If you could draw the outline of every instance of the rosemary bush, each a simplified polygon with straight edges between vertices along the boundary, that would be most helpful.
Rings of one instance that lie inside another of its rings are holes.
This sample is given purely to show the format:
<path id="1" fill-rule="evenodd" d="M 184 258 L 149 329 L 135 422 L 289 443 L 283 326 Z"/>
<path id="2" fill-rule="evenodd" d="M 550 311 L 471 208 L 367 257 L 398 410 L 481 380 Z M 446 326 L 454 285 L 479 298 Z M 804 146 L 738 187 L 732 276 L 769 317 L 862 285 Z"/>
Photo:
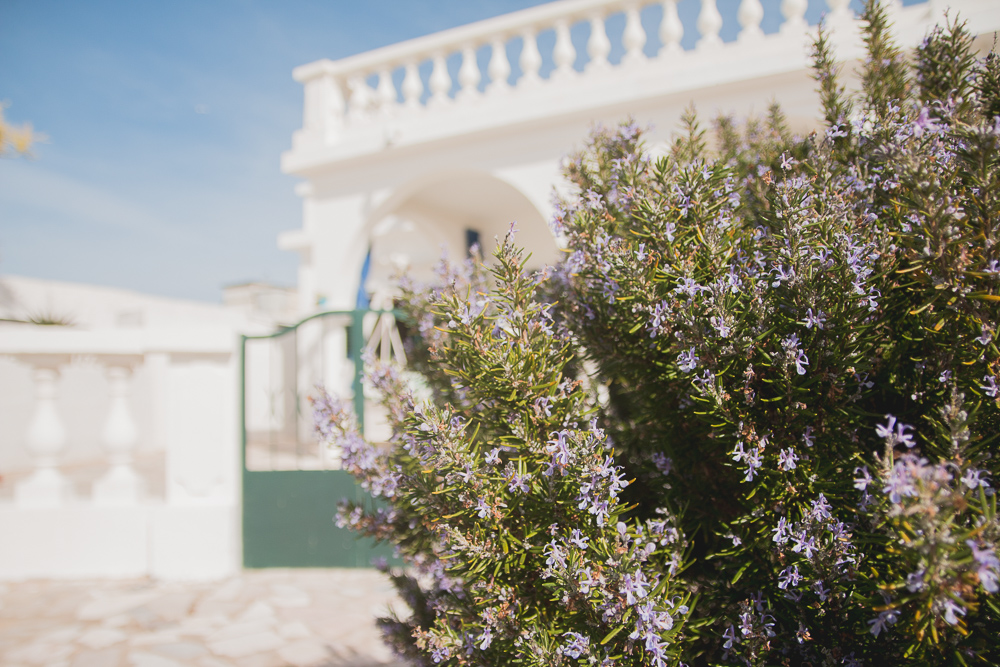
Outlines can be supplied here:
<path id="1" fill-rule="evenodd" d="M 741 126 L 725 117 L 716 121 L 714 147 L 692 113 L 668 157 L 649 158 L 635 123 L 597 132 L 565 169 L 576 195 L 559 203 L 555 225 L 569 252 L 558 266 L 530 276 L 510 233 L 489 269 L 474 261 L 445 268 L 433 290 L 407 286 L 402 304 L 412 317 L 412 367 L 406 371 L 373 364 L 370 381 L 386 398 L 394 434 L 389 448 L 374 448 L 359 437 L 348 407 L 325 395 L 317 400 L 317 425 L 324 438 L 342 447 L 345 464 L 383 505 L 342 507 L 341 522 L 393 544 L 411 568 L 392 574 L 413 615 L 382 620 L 385 635 L 397 652 L 419 664 L 798 665 L 1000 664 L 998 525 L 994 489 L 1000 414 L 1000 351 L 997 344 L 1000 279 L 1000 65 L 995 55 L 976 60 L 965 28 L 956 21 L 931 33 L 908 62 L 890 39 L 883 8 L 869 1 L 862 23 L 869 54 L 859 94 L 845 94 L 822 28 L 813 54 L 826 128 L 805 138 L 790 135 L 779 112 Z"/>

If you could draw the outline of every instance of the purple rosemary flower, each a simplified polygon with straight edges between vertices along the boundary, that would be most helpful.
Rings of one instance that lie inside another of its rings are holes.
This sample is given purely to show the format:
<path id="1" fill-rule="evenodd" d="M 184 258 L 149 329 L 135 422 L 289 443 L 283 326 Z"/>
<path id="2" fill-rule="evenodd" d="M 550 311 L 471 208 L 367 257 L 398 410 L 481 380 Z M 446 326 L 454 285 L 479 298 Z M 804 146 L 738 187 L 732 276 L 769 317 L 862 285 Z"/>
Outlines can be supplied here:
<path id="1" fill-rule="evenodd" d="M 492 642 L 492 633 L 491 628 L 487 626 L 484 631 L 477 639 L 481 642 L 479 645 L 480 650 L 485 650 L 489 648 Z"/>
<path id="2" fill-rule="evenodd" d="M 567 656 L 575 659 L 588 652 L 589 648 L 589 638 L 578 633 L 574 632 L 567 632 L 562 635 L 570 638 L 566 645 L 560 649 L 563 654 Z"/>
<path id="3" fill-rule="evenodd" d="M 759 470 L 762 464 L 759 450 L 753 449 L 747 456 L 746 460 L 747 466 L 746 474 L 743 481 L 748 482 L 753 481 Z"/>
<path id="4" fill-rule="evenodd" d="M 997 556 L 993 547 L 981 548 L 971 539 L 965 542 L 972 551 L 974 561 L 975 561 L 980 582 L 984 589 L 989 593 L 996 593 L 998 590 L 998 580 L 1000 580 L 1000 560 Z"/>
<path id="5" fill-rule="evenodd" d="M 854 479 L 854 488 L 861 491 L 865 491 L 872 482 L 873 481 L 866 466 L 855 468 L 854 473 L 859 476 Z"/>
<path id="6" fill-rule="evenodd" d="M 569 542 L 574 545 L 581 549 L 586 549 L 589 538 L 583 535 L 579 529 L 573 529 Z"/>
<path id="7" fill-rule="evenodd" d="M 728 650 L 732 648 L 734 644 L 738 644 L 739 640 L 735 633 L 735 629 L 731 623 L 723 634 L 723 638 L 726 640 L 722 647 Z"/>
<path id="8" fill-rule="evenodd" d="M 986 325 L 981 325 L 981 335 L 975 339 L 977 341 L 984 346 L 988 345 L 991 341 L 993 337 L 991 332 Z"/>
<path id="9" fill-rule="evenodd" d="M 944 620 L 951 625 L 956 625 L 959 620 L 957 616 L 966 616 L 966 609 L 958 604 L 950 597 L 945 597 L 939 600 L 945 611 Z"/>
<path id="10" fill-rule="evenodd" d="M 694 370 L 698 366 L 699 358 L 695 353 L 695 349 L 693 347 L 686 351 L 683 351 L 678 355 L 677 360 L 679 368 L 683 372 L 689 372 Z"/>
<path id="11" fill-rule="evenodd" d="M 774 534 L 771 540 L 781 545 L 785 543 L 789 540 L 790 529 L 786 517 L 781 517 L 778 522 L 777 527 L 771 530 Z"/>
<path id="12" fill-rule="evenodd" d="M 826 321 L 825 313 L 821 310 L 818 310 L 814 315 L 812 308 L 808 308 L 804 323 L 808 330 L 814 326 L 818 329 L 822 330 Z"/>
<path id="13" fill-rule="evenodd" d="M 897 425 L 897 418 L 890 414 L 886 414 L 887 424 L 876 426 L 876 434 L 881 438 L 888 441 L 889 445 L 893 447 L 898 444 L 902 444 L 909 448 L 913 448 L 916 444 L 912 435 L 905 431 L 912 430 L 911 426 L 899 422 Z"/>
<path id="14" fill-rule="evenodd" d="M 876 637 L 878 637 L 880 633 L 888 628 L 888 626 L 894 624 L 898 619 L 898 613 L 894 610 L 887 610 L 880 613 L 877 618 L 869 620 L 868 623 L 871 627 L 869 631 Z"/>
<path id="15" fill-rule="evenodd" d="M 980 389 L 982 389 L 986 395 L 992 398 L 997 398 L 1000 393 L 1000 388 L 997 383 L 997 377 L 990 375 L 984 375 L 983 378 L 985 385 L 980 385 Z"/>
<path id="16" fill-rule="evenodd" d="M 526 472 L 524 476 L 514 473 L 511 477 L 508 485 L 508 489 L 511 493 L 518 491 L 527 494 L 530 490 L 527 483 L 531 478 L 531 474 Z"/>
<path id="17" fill-rule="evenodd" d="M 789 471 L 795 469 L 797 466 L 796 462 L 799 458 L 791 447 L 779 452 L 779 468 L 783 471 Z"/>
<path id="18" fill-rule="evenodd" d="M 630 574 L 626 574 L 624 578 L 621 590 L 626 596 L 626 603 L 629 605 L 636 605 L 638 601 L 646 597 L 648 584 L 645 580 L 641 570 L 637 570 L 634 577 Z"/>
<path id="19" fill-rule="evenodd" d="M 799 573 L 797 565 L 793 565 L 783 570 L 779 575 L 779 581 L 778 586 L 780 589 L 785 590 L 790 586 L 793 588 L 797 587 L 802 578 Z"/>
<path id="20" fill-rule="evenodd" d="M 982 487 L 987 489 L 991 488 L 989 482 L 981 477 L 984 475 L 989 475 L 988 471 L 973 468 L 969 468 L 965 473 L 961 480 L 963 484 L 971 490 Z"/>
<path id="21" fill-rule="evenodd" d="M 498 448 L 494 448 L 485 456 L 485 462 L 490 465 L 499 465 L 500 463 L 499 453 L 500 449 Z"/>

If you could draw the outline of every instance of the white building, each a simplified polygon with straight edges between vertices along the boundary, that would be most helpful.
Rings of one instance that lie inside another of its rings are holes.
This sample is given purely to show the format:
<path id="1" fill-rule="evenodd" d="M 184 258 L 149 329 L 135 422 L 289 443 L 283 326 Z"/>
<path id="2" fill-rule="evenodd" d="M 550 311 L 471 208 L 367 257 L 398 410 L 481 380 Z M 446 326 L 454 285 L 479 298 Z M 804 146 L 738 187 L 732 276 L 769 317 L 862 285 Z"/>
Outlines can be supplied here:
<path id="1" fill-rule="evenodd" d="M 340 488 L 326 472 L 338 463 L 310 441 L 306 396 L 317 381 L 345 394 L 356 390 L 354 359 L 345 352 L 366 340 L 381 340 L 383 355 L 395 349 L 392 329 L 385 320 L 345 315 L 316 318 L 278 337 L 241 344 L 240 334 L 260 334 L 324 310 L 351 311 L 370 295 L 376 308 L 390 305 L 393 273 L 402 268 L 425 275 L 444 249 L 453 257 L 463 257 L 470 242 L 478 239 L 486 251 L 514 220 L 537 265 L 559 257 L 546 223 L 563 156 L 581 146 L 593 122 L 612 124 L 627 116 L 654 127 L 652 141 L 667 140 L 685 107 L 694 102 L 706 121 L 719 112 L 745 116 L 778 100 L 795 131 L 814 128 L 819 109 L 808 61 L 807 0 L 782 0 L 780 16 L 765 17 L 762 0 L 740 0 L 732 16 L 721 16 L 715 0 L 684 0 L 697 9 L 693 26 L 681 20 L 676 0 L 562 0 L 335 61 L 318 61 L 294 70 L 305 89 L 304 120 L 281 164 L 285 171 L 302 178 L 303 227 L 280 235 L 279 245 L 301 255 L 297 293 L 252 284 L 229 289 L 224 307 L 206 307 L 111 290 L 6 278 L 0 286 L 0 320 L 72 318 L 69 327 L 0 322 L 0 535 L 0 579 L 42 576 L 117 576 L 147 574 L 169 578 L 222 577 L 244 565 L 319 564 L 331 549 L 332 487 Z M 1000 25 L 1000 4 L 994 0 L 934 0 L 890 9 L 900 44 L 915 46 L 951 5 L 988 50 Z M 848 0 L 826 0 L 837 55 L 849 64 L 863 55 Z M 292 524 L 311 510 L 317 525 L 295 534 Z M 760 29 L 770 21 L 780 28 L 769 35 Z"/>

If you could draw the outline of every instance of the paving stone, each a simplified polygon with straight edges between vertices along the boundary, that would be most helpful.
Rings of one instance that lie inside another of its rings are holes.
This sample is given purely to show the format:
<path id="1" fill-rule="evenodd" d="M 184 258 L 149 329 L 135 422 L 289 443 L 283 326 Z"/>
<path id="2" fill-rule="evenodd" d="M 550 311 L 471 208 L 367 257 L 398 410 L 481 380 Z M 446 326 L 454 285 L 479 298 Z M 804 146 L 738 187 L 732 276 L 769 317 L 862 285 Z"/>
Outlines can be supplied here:
<path id="1" fill-rule="evenodd" d="M 263 621 L 251 621 L 242 623 L 231 623 L 222 627 L 218 630 L 206 638 L 209 643 L 213 643 L 260 633 L 265 632 L 272 631 L 274 627 L 273 622 Z"/>
<path id="2" fill-rule="evenodd" d="M 289 667 L 279 657 L 271 653 L 264 654 L 256 654 L 234 659 L 233 664 L 237 667 Z"/>
<path id="3" fill-rule="evenodd" d="M 176 660 L 187 661 L 208 654 L 208 650 L 200 643 L 188 642 L 178 642 L 149 647 L 151 652 Z"/>
<path id="4" fill-rule="evenodd" d="M 126 633 L 122 632 L 121 630 L 98 627 L 90 630 L 83 634 L 78 640 L 80 644 L 92 649 L 102 649 L 124 641 L 127 637 Z"/>
<path id="5" fill-rule="evenodd" d="M 141 633 L 133 635 L 130 639 L 130 643 L 134 646 L 146 646 L 166 644 L 180 642 L 181 636 L 177 629 L 169 629 L 150 633 Z"/>
<path id="6" fill-rule="evenodd" d="M 251 605 L 241 614 L 237 618 L 238 621 L 248 622 L 261 621 L 272 621 L 276 618 L 276 614 L 274 608 L 265 602 L 257 601 Z"/>
<path id="7" fill-rule="evenodd" d="M 70 663 L 70 667 L 119 667 L 122 663 L 122 659 L 124 652 L 123 648 L 119 647 L 113 647 L 96 650 L 81 650 L 77 652 Z"/>
<path id="8" fill-rule="evenodd" d="M 77 639 L 84 632 L 84 626 L 75 626 L 65 627 L 43 634 L 39 637 L 39 641 L 47 643 L 61 644 L 71 642 Z M 103 647 L 97 646 L 91 648 L 101 648 Z"/>
<path id="9" fill-rule="evenodd" d="M 100 620 L 132 610 L 144 604 L 155 596 L 155 592 L 151 591 L 113 595 L 103 598 L 96 599 L 80 608 L 76 615 L 79 620 Z"/>
<path id="10" fill-rule="evenodd" d="M 200 596 L 198 591 L 174 591 L 157 597 L 144 606 L 162 620 L 176 622 L 188 615 L 195 602 Z"/>
<path id="11" fill-rule="evenodd" d="M 11 662 L 22 662 L 31 665 L 49 665 L 54 662 L 66 659 L 73 653 L 73 647 L 65 645 L 60 646 L 44 643 L 34 643 L 8 652 L 5 657 Z"/>
<path id="12" fill-rule="evenodd" d="M 5 667 L 175 667 L 292 667 L 314 664 L 329 667 L 371 667 L 388 663 L 393 658 L 381 641 L 369 608 L 384 613 L 388 601 L 396 600 L 383 575 L 373 570 L 253 570 L 219 583 L 159 583 L 148 580 L 100 581 L 38 581 L 5 583 L 0 612 L 0 666 Z"/>
<path id="13" fill-rule="evenodd" d="M 207 596 L 206 601 L 231 601 L 236 599 L 244 587 L 244 580 L 237 578 L 223 583 Z"/>
<path id="14" fill-rule="evenodd" d="M 209 643 L 209 648 L 217 655 L 235 658 L 277 649 L 285 645 L 286 641 L 273 632 L 266 631 Z"/>
<path id="15" fill-rule="evenodd" d="M 300 621 L 295 621 L 278 626 L 278 634 L 286 639 L 294 639 L 307 638 L 313 635 L 312 631 L 305 624 Z"/>
<path id="16" fill-rule="evenodd" d="M 308 606 L 312 600 L 310 595 L 297 587 L 283 584 L 276 584 L 271 586 L 274 595 L 268 599 L 270 603 L 279 608 L 302 607 Z"/>
<path id="17" fill-rule="evenodd" d="M 143 652 L 133 652 L 128 655 L 129 663 L 135 667 L 184 667 L 182 662 L 178 662 L 168 658 L 151 653 Z"/>
<path id="18" fill-rule="evenodd" d="M 325 645 L 315 640 L 300 640 L 278 649 L 278 656 L 295 667 L 312 667 L 323 663 L 328 660 L 330 654 Z"/>
<path id="19" fill-rule="evenodd" d="M 231 667 L 232 663 L 224 661 L 212 656 L 204 656 L 197 659 L 196 663 L 193 663 L 201 667 Z"/>

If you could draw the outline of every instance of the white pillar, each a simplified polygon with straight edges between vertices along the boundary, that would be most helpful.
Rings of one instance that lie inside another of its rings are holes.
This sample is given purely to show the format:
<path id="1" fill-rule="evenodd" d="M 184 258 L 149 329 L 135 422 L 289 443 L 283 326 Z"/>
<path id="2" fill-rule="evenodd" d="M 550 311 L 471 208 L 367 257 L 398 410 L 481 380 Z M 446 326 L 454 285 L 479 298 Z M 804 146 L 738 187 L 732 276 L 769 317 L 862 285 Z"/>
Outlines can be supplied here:
<path id="1" fill-rule="evenodd" d="M 807 0 L 782 0 L 781 7 L 781 12 L 785 20 L 780 29 L 783 32 L 796 32 L 805 31 L 808 26 L 804 16 L 809 4 Z"/>
<path id="2" fill-rule="evenodd" d="M 679 53 L 681 51 L 680 42 L 683 36 L 683 25 L 679 18 L 676 5 L 676 0 L 663 0 L 662 4 L 663 12 L 663 16 L 659 31 L 659 36 L 663 46 L 659 55 Z"/>
<path id="3" fill-rule="evenodd" d="M 15 503 L 21 507 L 52 507 L 62 505 L 70 496 L 70 486 L 68 481 L 56 467 L 67 442 L 67 434 L 56 408 L 57 385 L 59 374 L 57 362 L 50 360 L 46 363 L 36 362 L 34 373 L 36 405 L 26 436 L 27 447 L 35 463 L 36 469 L 29 478 L 19 483 L 15 489 Z"/>
<path id="4" fill-rule="evenodd" d="M 738 38 L 742 42 L 750 40 L 756 40 L 763 37 L 763 33 L 760 26 L 764 13 L 760 0 L 742 0 L 738 10 L 738 21 L 742 28 Z"/>
<path id="5" fill-rule="evenodd" d="M 587 46 L 587 52 L 590 57 L 590 61 L 587 66 L 588 69 L 594 70 L 608 67 L 609 63 L 607 57 L 611 50 L 611 44 L 606 32 L 604 17 L 602 13 L 596 12 L 590 18 L 590 24 L 591 32 Z"/>
<path id="6" fill-rule="evenodd" d="M 711 48 L 716 47 L 722 43 L 719 36 L 719 32 L 722 26 L 722 18 L 717 8 L 716 0 L 702 0 L 702 7 L 697 20 L 697 26 L 701 34 L 698 44 L 698 48 Z"/>
<path id="7" fill-rule="evenodd" d="M 134 451 L 138 441 L 138 431 L 129 405 L 131 366 L 127 361 L 115 360 L 108 363 L 107 372 L 109 384 L 110 405 L 102 436 L 103 443 L 108 454 L 110 469 L 93 485 L 93 499 L 96 505 L 129 505 L 137 503 L 141 495 L 143 482 L 132 466 Z"/>
<path id="8" fill-rule="evenodd" d="M 462 63 L 459 70 L 458 77 L 461 88 L 457 97 L 461 99 L 473 97 L 479 94 L 478 86 L 481 78 L 481 74 L 476 57 L 476 52 L 473 44 L 466 44 L 461 48 L 462 59 Z"/>
<path id="9" fill-rule="evenodd" d="M 575 73 L 573 67 L 576 57 L 576 51 L 572 42 L 569 23 L 565 19 L 561 19 L 555 22 L 554 28 L 556 35 L 556 40 L 553 51 L 553 57 L 556 67 L 553 73 L 553 77 L 564 77 Z"/>
<path id="10" fill-rule="evenodd" d="M 522 73 L 522 77 L 517 85 L 537 85 L 541 80 L 539 73 L 540 68 L 542 64 L 542 59 L 537 44 L 537 30 L 533 27 L 529 27 L 524 29 L 521 33 L 523 44 L 519 62 Z"/>
<path id="11" fill-rule="evenodd" d="M 506 49 L 506 44 L 502 36 L 498 36 L 491 41 L 491 56 L 487 70 L 491 80 L 488 89 L 491 92 L 501 92 L 506 91 L 511 87 L 508 80 L 511 70 Z"/>
<path id="12" fill-rule="evenodd" d="M 639 7 L 637 3 L 633 2 L 626 6 L 625 10 L 626 22 L 622 37 L 625 50 L 622 63 L 640 62 L 645 59 L 644 49 L 646 42 L 646 33 L 642 25 Z"/>

